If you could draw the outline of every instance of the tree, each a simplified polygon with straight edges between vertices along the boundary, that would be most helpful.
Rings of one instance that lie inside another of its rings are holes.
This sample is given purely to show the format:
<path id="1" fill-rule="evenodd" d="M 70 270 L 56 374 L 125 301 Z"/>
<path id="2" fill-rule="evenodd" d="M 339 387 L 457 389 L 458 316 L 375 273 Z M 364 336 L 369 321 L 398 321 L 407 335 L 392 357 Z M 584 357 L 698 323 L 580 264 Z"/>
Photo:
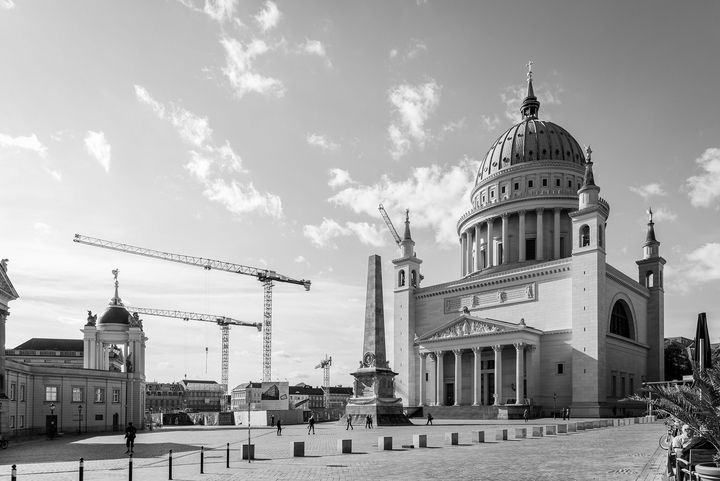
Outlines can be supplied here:
<path id="1" fill-rule="evenodd" d="M 676 341 L 666 342 L 664 351 L 665 361 L 665 380 L 682 380 L 683 376 L 686 375 L 692 374 L 692 368 L 690 360 L 688 358 L 686 347 L 682 344 Z"/>

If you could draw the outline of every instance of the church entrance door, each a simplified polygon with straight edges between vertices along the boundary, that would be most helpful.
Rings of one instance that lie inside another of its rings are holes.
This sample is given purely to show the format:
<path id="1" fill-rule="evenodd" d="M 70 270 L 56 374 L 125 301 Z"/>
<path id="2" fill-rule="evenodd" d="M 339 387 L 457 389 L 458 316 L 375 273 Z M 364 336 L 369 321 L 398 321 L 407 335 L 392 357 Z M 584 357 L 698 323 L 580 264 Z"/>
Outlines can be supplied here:
<path id="1" fill-rule="evenodd" d="M 445 391 L 446 395 L 445 404 L 446 406 L 450 406 L 454 405 L 454 383 L 446 383 L 445 386 Z"/>

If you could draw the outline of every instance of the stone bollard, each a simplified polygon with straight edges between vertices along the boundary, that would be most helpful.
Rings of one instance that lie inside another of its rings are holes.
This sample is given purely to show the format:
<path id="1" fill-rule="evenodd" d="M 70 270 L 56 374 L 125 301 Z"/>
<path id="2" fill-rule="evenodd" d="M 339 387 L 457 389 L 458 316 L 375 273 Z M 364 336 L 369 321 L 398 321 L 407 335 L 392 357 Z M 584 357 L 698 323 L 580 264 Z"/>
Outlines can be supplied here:
<path id="1" fill-rule="evenodd" d="M 556 435 L 556 425 L 549 425 L 545 426 L 545 434 L 548 435 Z"/>
<path id="2" fill-rule="evenodd" d="M 523 439 L 527 438 L 527 428 L 515 428 L 515 439 Z"/>
<path id="3" fill-rule="evenodd" d="M 544 429 L 542 426 L 533 426 L 532 429 L 532 436 L 535 437 L 543 437 L 543 433 Z"/>
<path id="4" fill-rule="evenodd" d="M 495 437 L 496 441 L 503 441 L 508 440 L 508 430 L 506 429 L 497 429 L 496 431 L 496 435 Z"/>
<path id="5" fill-rule="evenodd" d="M 255 459 L 254 454 L 254 449 L 255 445 L 253 444 L 247 445 L 249 444 L 243 444 L 242 447 L 242 459 L 248 459 L 250 460 Z"/>
<path id="6" fill-rule="evenodd" d="M 337 441 L 337 451 L 340 453 L 351 453 L 352 451 L 352 440 L 350 439 L 343 439 Z"/>
<path id="7" fill-rule="evenodd" d="M 638 419 L 639 418 L 635 417 L 630 419 L 632 419 L 632 424 L 636 424 L 638 423 Z"/>
<path id="8" fill-rule="evenodd" d="M 582 431 L 586 430 L 586 427 L 584 422 L 578 421 L 576 424 L 577 431 Z"/>
<path id="9" fill-rule="evenodd" d="M 557 427 L 557 433 L 560 434 L 566 434 L 568 431 L 568 425 L 566 424 L 558 424 Z"/>
<path id="10" fill-rule="evenodd" d="M 378 450 L 392 450 L 392 437 L 386 436 L 382 436 L 378 437 Z"/>
<path id="11" fill-rule="evenodd" d="M 568 423 L 567 426 L 567 431 L 568 433 L 573 432 L 577 432 L 577 423 Z"/>
<path id="12" fill-rule="evenodd" d="M 427 435 L 421 434 L 414 434 L 413 437 L 413 444 L 415 448 L 427 448 Z"/>
<path id="13" fill-rule="evenodd" d="M 445 433 L 445 444 L 450 445 L 457 445 L 458 443 L 458 433 L 456 432 L 453 432 L 449 433 Z"/>
<path id="14" fill-rule="evenodd" d="M 294 442 L 293 445 L 293 456 L 296 457 L 304 457 L 305 453 L 305 443 L 303 442 Z"/>
<path id="15" fill-rule="evenodd" d="M 593 429 L 597 429 L 601 428 L 600 421 L 598 420 L 594 420 L 593 422 L 592 420 L 592 425 Z"/>
<path id="16" fill-rule="evenodd" d="M 471 432 L 472 442 L 477 443 L 484 443 L 485 441 L 485 432 L 483 431 L 473 431 Z"/>

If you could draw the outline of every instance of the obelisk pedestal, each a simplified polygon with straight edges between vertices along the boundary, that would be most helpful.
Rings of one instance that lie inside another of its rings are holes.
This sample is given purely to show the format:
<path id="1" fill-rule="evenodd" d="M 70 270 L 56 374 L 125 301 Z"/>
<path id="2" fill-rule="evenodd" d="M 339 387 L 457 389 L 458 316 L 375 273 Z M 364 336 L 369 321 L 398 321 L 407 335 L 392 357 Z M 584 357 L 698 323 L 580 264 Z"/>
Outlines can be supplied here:
<path id="1" fill-rule="evenodd" d="M 355 425 L 364 424 L 367 416 L 371 414 L 374 425 L 399 425 L 412 424 L 404 413 L 402 400 L 394 396 L 394 377 L 398 374 L 391 370 L 386 359 L 381 260 L 379 255 L 372 255 L 369 259 L 364 336 L 363 356 L 357 371 L 351 374 L 355 377 L 354 388 L 354 396 L 350 398 L 346 407 L 346 416 L 351 415 Z"/>

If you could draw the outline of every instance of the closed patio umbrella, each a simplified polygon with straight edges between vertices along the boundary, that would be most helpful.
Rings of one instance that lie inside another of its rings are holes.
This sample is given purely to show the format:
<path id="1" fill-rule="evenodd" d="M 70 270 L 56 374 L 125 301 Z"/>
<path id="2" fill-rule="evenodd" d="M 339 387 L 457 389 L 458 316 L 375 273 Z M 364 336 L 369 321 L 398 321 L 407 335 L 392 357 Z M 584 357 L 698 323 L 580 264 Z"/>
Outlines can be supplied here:
<path id="1" fill-rule="evenodd" d="M 694 339 L 695 345 L 692 360 L 696 368 L 702 371 L 712 367 L 711 350 L 707 324 L 706 313 L 698 313 L 698 318 L 696 330 L 696 334 Z"/>

